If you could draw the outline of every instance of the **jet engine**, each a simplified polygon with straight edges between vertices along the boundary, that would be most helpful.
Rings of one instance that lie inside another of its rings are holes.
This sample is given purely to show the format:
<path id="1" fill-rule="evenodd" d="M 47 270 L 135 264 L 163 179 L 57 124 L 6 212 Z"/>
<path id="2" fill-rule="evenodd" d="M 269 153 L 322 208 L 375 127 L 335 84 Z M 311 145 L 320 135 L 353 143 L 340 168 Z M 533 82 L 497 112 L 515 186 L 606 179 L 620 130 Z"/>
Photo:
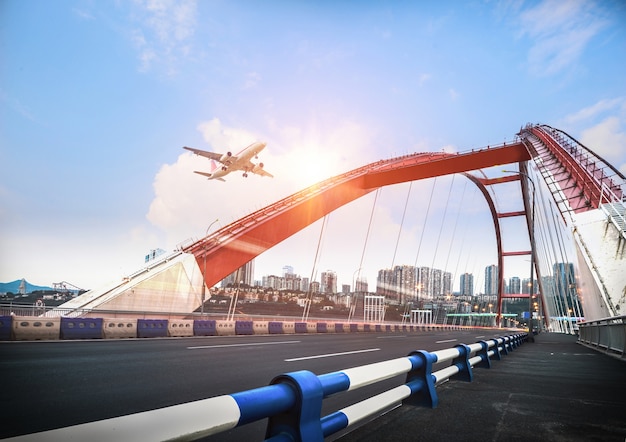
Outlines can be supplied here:
<path id="1" fill-rule="evenodd" d="M 253 170 L 252 171 L 253 173 L 257 173 L 263 169 L 264 165 L 262 162 L 254 166 Z"/>
<path id="2" fill-rule="evenodd" d="M 229 151 L 221 156 L 219 161 L 222 163 L 227 164 L 230 162 L 230 157 L 232 157 L 232 152 Z"/>

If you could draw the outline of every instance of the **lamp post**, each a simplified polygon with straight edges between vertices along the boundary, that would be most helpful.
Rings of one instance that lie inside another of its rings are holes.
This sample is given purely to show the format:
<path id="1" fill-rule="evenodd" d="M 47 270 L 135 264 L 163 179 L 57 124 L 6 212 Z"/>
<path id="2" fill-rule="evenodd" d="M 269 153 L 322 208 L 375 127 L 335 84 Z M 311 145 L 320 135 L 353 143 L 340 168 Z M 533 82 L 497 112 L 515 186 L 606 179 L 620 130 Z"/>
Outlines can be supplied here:
<path id="1" fill-rule="evenodd" d="M 535 204 L 536 188 L 534 182 L 527 173 L 520 171 L 517 172 L 513 171 L 503 170 L 503 172 L 517 173 L 527 178 L 532 185 L 532 194 L 531 217 L 529 231 L 531 246 L 531 257 L 530 261 L 531 265 L 530 271 L 529 304 L 529 316 L 528 323 L 529 333 L 527 342 L 534 342 L 533 327 L 532 329 L 533 319 L 533 311 L 534 307 L 533 303 L 534 285 L 534 271 L 535 265 L 534 261 L 535 257 L 535 236 L 534 232 L 535 228 L 534 226 L 535 214 Z"/>
<path id="2" fill-rule="evenodd" d="M 202 277 L 203 277 L 202 289 L 201 300 L 201 315 L 204 316 L 204 306 L 206 294 L 206 283 L 205 279 L 206 277 L 206 249 L 207 247 L 206 240 L 204 246 L 203 261 L 204 265 L 203 273 Z M 208 235 L 209 230 L 215 223 L 219 221 L 219 219 L 215 219 L 214 221 L 210 223 L 206 230 L 205 235 L 205 240 Z"/>

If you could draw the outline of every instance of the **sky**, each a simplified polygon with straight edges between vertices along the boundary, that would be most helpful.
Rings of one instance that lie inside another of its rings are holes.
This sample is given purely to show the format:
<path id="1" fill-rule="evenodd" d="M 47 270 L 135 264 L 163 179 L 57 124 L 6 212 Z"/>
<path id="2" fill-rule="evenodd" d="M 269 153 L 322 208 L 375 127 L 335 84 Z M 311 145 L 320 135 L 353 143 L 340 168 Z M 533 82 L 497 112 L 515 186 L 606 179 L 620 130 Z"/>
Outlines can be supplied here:
<path id="1" fill-rule="evenodd" d="M 626 5 L 620 0 L 474 1 L 421 2 L 399 1 L 186 1 L 0 0 L 0 282 L 21 279 L 40 286 L 65 281 L 85 289 L 97 288 L 139 270 L 150 249 L 174 250 L 178 244 L 204 235 L 314 183 L 378 160 L 420 151 L 461 152 L 511 140 L 526 123 L 543 123 L 565 130 L 626 174 Z M 315 279 L 325 270 L 337 271 L 340 286 L 365 277 L 373 291 L 378 270 L 404 264 L 432 266 L 452 271 L 457 288 L 459 273 L 473 273 L 477 286 L 483 284 L 484 266 L 497 263 L 493 228 L 486 204 L 461 175 L 386 187 L 330 214 L 323 230 L 320 221 L 256 258 L 255 278 L 280 273 L 287 264 L 298 274 Z M 274 178 L 230 174 L 225 182 L 209 181 L 192 171 L 209 169 L 208 161 L 181 149 L 184 145 L 217 152 L 238 151 L 257 139 L 269 143 L 259 157 Z M 522 224 L 505 225 L 505 250 L 527 250 Z M 502 211 L 521 209 L 517 186 L 497 197 Z M 528 262 L 505 263 L 505 277 L 524 276 Z"/>

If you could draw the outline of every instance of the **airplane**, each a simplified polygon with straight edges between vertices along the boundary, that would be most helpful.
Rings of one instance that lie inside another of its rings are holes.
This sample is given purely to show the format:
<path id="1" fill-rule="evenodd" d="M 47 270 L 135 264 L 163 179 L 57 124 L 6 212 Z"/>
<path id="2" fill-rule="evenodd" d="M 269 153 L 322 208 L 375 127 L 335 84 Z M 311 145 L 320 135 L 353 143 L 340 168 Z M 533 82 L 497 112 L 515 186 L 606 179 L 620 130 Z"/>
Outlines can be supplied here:
<path id="1" fill-rule="evenodd" d="M 264 165 L 262 162 L 256 164 L 251 161 L 251 157 L 258 158 L 259 153 L 266 147 L 267 142 L 254 142 L 234 156 L 230 151 L 223 154 L 215 153 L 189 147 L 182 147 L 198 155 L 203 156 L 211 160 L 211 167 L 210 172 L 195 171 L 193 172 L 207 177 L 213 179 L 224 181 L 223 177 L 234 171 L 243 171 L 243 177 L 247 177 L 249 172 L 263 176 L 273 177 L 274 176 L 263 169 Z"/>

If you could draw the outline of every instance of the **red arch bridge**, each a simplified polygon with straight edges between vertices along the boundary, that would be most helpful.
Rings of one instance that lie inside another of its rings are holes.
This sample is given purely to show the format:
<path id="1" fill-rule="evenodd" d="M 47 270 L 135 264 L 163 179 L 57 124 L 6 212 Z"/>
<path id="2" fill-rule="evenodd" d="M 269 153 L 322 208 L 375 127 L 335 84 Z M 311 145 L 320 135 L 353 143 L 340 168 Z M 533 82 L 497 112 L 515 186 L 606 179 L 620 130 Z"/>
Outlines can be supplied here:
<path id="1" fill-rule="evenodd" d="M 588 320 L 619 316 L 626 310 L 626 279 L 624 251 L 626 240 L 624 199 L 626 191 L 626 179 L 615 167 L 563 131 L 546 125 L 526 125 L 516 136 L 514 142 L 458 153 L 417 153 L 375 162 L 323 181 L 254 212 L 148 265 L 113 286 L 91 291 L 68 302 L 49 314 L 71 316 L 102 315 L 103 310 L 134 316 L 140 312 L 167 315 L 173 312 L 192 313 L 205 303 L 207 290 L 254 258 L 337 209 L 385 186 L 460 173 L 479 189 L 489 208 L 494 228 L 497 253 L 496 302 L 490 306 L 494 326 L 502 324 L 504 299 L 508 297 L 522 298 L 523 294 L 506 295 L 504 276 L 508 257 L 524 255 L 530 263 L 529 310 L 540 326 L 556 331 L 571 332 L 575 321 L 584 318 Z M 524 231 L 515 233 L 527 236 L 529 247 L 523 250 L 508 250 L 502 227 L 503 220 L 516 217 L 523 219 Z M 512 183 L 520 188 L 519 210 L 505 211 L 498 207 L 498 187 L 505 183 Z M 482 171 L 495 166 L 502 168 L 500 176 L 489 177 Z M 478 316 L 480 312 L 468 312 L 468 317 Z"/>

